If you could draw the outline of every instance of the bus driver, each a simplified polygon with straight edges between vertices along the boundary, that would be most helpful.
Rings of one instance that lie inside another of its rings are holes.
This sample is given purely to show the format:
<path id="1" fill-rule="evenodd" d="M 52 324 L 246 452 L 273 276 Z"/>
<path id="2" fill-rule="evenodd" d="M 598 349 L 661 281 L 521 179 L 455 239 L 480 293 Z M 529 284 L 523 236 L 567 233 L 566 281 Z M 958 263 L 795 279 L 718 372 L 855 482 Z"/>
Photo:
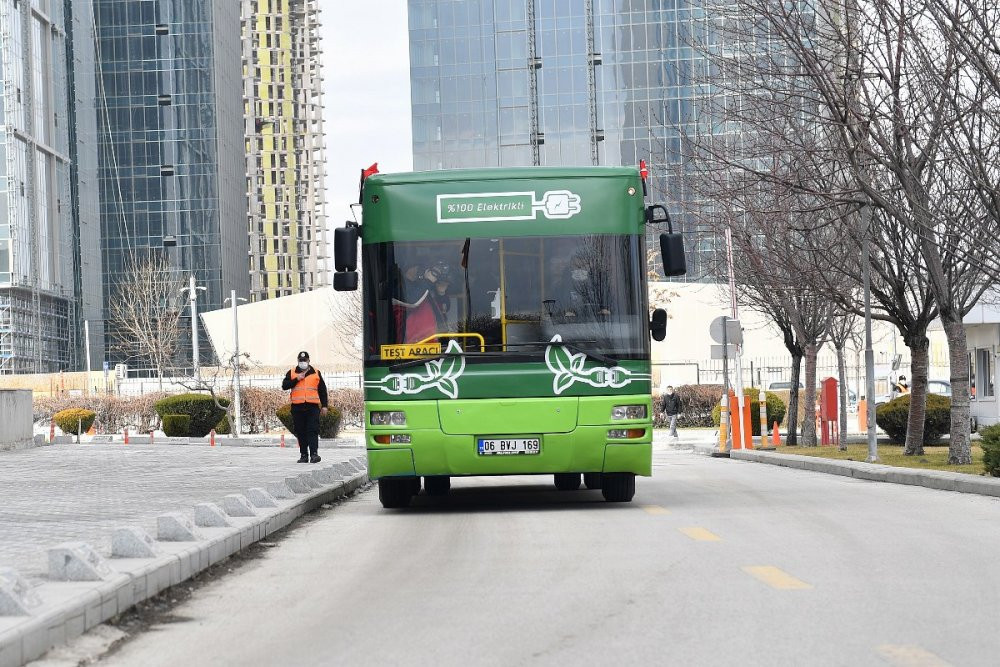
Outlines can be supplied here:
<path id="1" fill-rule="evenodd" d="M 396 341 L 404 343 L 414 343 L 424 340 L 445 329 L 451 299 L 446 295 L 450 282 L 450 268 L 443 262 L 439 261 L 429 267 L 414 263 L 408 266 L 397 281 L 397 294 L 392 300 L 393 312 L 396 324 Z"/>

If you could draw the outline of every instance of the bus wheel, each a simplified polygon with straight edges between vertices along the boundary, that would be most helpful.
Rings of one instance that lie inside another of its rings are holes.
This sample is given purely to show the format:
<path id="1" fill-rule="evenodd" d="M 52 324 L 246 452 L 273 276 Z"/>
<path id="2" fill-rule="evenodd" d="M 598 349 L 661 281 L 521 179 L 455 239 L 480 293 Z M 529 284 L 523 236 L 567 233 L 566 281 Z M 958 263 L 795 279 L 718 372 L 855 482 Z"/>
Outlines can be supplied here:
<path id="1" fill-rule="evenodd" d="M 424 476 L 424 487 L 428 495 L 433 496 L 444 496 L 448 494 L 450 489 L 450 476 Z"/>
<path id="2" fill-rule="evenodd" d="M 404 508 L 409 506 L 412 496 L 412 480 L 407 478 L 383 478 L 378 480 L 379 494 L 379 500 L 384 508 Z"/>
<path id="3" fill-rule="evenodd" d="M 554 482 L 557 489 L 561 491 L 570 491 L 578 489 L 581 483 L 581 475 L 578 473 L 556 473 L 554 476 Z"/>
<path id="4" fill-rule="evenodd" d="M 605 500 L 609 502 L 630 502 L 634 496 L 635 490 L 635 475 L 632 473 L 605 473 L 602 477 L 602 493 Z"/>
<path id="5" fill-rule="evenodd" d="M 602 485 L 602 477 L 601 473 L 583 473 L 583 481 L 586 488 L 592 490 L 601 489 Z"/>

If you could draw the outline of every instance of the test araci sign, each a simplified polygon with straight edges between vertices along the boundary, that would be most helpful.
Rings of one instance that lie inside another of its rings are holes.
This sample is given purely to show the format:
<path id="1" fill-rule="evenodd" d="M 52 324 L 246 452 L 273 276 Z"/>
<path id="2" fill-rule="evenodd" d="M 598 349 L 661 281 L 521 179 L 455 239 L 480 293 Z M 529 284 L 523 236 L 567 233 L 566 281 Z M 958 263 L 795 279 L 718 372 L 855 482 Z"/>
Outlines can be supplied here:
<path id="1" fill-rule="evenodd" d="M 580 196 L 568 190 L 547 191 L 537 200 L 535 192 L 517 192 L 450 194 L 437 195 L 437 223 L 447 223 L 513 221 L 537 219 L 537 213 L 541 212 L 546 219 L 563 220 L 571 218 L 582 210 Z"/>

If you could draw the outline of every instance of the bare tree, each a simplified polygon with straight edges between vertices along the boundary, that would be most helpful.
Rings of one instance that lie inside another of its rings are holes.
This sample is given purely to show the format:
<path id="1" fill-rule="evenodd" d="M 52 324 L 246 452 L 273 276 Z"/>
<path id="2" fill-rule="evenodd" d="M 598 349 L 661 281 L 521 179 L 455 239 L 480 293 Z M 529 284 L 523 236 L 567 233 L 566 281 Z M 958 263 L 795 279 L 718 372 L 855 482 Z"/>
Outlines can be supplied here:
<path id="1" fill-rule="evenodd" d="M 141 260 L 130 260 L 120 281 L 115 287 L 110 303 L 110 313 L 115 339 L 115 349 L 131 360 L 137 360 L 156 369 L 160 392 L 163 388 L 163 372 L 173 359 L 178 349 L 179 323 L 182 311 L 181 300 L 181 280 L 162 257 L 154 255 Z"/>
<path id="2" fill-rule="evenodd" d="M 363 310 L 362 293 L 360 289 L 354 291 L 336 292 L 329 302 L 329 309 L 335 338 L 339 346 L 337 350 L 343 352 L 352 359 L 361 362 L 362 356 L 359 344 L 363 334 L 363 323 L 362 316 Z"/>
<path id="3" fill-rule="evenodd" d="M 847 451 L 847 410 L 848 404 L 847 375 L 845 357 L 845 349 L 848 343 L 856 339 L 859 332 L 859 318 L 851 311 L 839 311 L 833 315 L 829 328 L 830 340 L 836 352 L 838 371 L 838 377 L 839 431 L 840 435 L 839 450 Z"/>

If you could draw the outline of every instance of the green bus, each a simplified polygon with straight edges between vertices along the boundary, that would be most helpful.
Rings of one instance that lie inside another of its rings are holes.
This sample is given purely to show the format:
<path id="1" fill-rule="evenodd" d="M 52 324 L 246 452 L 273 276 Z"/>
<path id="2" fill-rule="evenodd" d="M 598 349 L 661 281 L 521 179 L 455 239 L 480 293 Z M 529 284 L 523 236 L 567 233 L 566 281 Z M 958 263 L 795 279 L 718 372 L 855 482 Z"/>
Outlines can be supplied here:
<path id="1" fill-rule="evenodd" d="M 645 203 L 645 183 L 636 168 L 555 168 L 527 167 L 372 175 L 362 180 L 362 222 L 335 229 L 335 290 L 358 289 L 358 239 L 361 244 L 365 435 L 370 479 L 377 480 L 383 507 L 406 507 L 423 486 L 428 495 L 447 495 L 452 476 L 552 474 L 557 489 L 599 488 L 608 502 L 631 501 L 635 491 L 635 475 L 651 475 L 652 427 L 650 337 L 663 340 L 667 314 L 659 308 L 650 315 L 647 294 L 646 224 L 670 223 L 664 207 Z M 666 275 L 684 273 L 682 238 L 671 230 L 659 237 Z"/>

